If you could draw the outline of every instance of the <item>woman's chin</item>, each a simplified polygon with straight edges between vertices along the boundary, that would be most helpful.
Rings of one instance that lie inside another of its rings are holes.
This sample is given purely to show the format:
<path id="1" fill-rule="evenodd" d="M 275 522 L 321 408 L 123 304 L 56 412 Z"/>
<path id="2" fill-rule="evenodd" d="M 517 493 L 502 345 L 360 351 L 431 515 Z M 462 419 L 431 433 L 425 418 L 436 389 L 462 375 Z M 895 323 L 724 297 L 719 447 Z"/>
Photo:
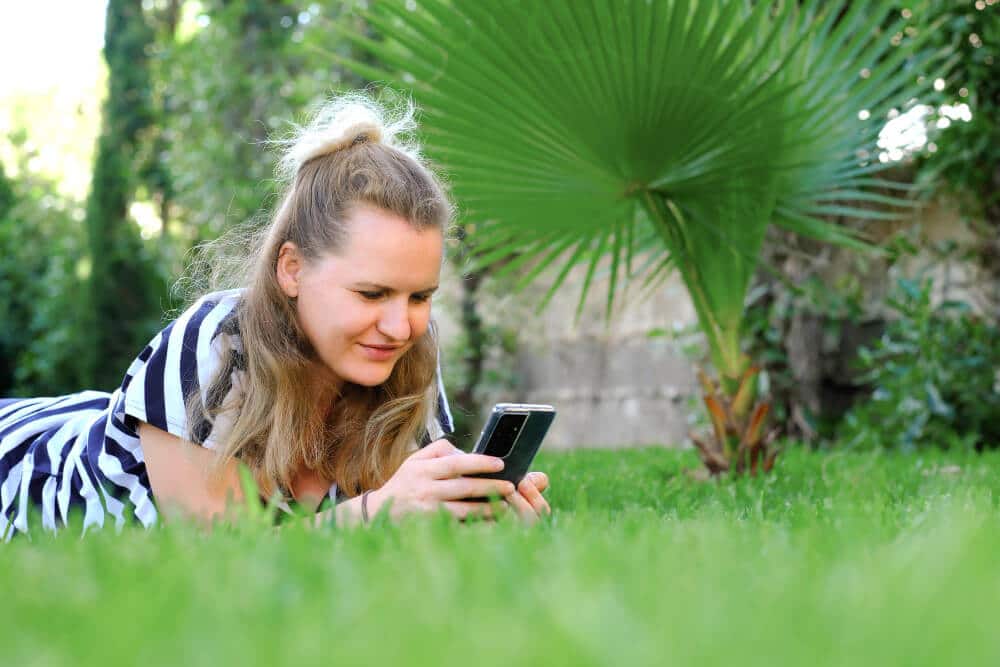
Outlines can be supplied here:
<path id="1" fill-rule="evenodd" d="M 394 364 L 388 363 L 382 364 L 366 364 L 361 368 L 353 368 L 350 373 L 345 373 L 342 377 L 348 381 L 361 386 L 373 387 L 384 383 L 390 377 Z"/>

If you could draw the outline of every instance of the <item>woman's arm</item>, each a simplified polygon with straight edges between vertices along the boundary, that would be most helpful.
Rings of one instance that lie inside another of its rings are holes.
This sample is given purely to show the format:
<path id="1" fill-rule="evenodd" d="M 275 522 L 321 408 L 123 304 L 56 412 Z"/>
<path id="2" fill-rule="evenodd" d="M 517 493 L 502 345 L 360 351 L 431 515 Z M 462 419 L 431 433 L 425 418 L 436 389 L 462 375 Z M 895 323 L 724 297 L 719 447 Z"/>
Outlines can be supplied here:
<path id="1" fill-rule="evenodd" d="M 412 454 L 386 487 L 370 492 L 368 499 L 368 515 L 373 518 L 388 499 L 392 497 L 395 515 L 417 511 L 436 511 L 442 504 L 460 519 L 471 513 L 492 514 L 482 503 L 461 502 L 462 498 L 494 494 L 504 497 L 517 496 L 515 486 L 503 480 L 470 478 L 462 475 L 500 470 L 493 465 L 503 463 L 493 457 L 473 454 L 465 455 L 444 439 Z M 218 480 L 211 480 L 208 474 L 217 453 L 140 421 L 139 435 L 152 491 L 159 510 L 167 518 L 180 514 L 208 523 L 220 516 L 226 516 L 229 506 L 243 502 L 237 461 L 228 462 Z M 332 521 L 335 513 L 337 525 L 360 524 L 362 499 L 359 495 L 317 514 L 313 521 L 316 526 Z M 542 507 L 530 510 L 542 496 L 530 493 L 527 500 L 521 499 L 526 514 L 541 513 Z M 540 490 L 548 486 L 545 478 Z"/>
<path id="2" fill-rule="evenodd" d="M 213 451 L 168 433 L 145 422 L 140 422 L 138 431 L 153 494 L 158 506 L 165 518 L 181 515 L 207 523 L 218 517 L 226 515 L 227 505 L 241 503 L 243 499 L 238 470 L 238 463 L 233 461 L 226 465 L 219 480 L 210 480 L 208 472 L 216 455 Z M 361 496 L 344 501 L 316 515 L 313 524 L 319 526 L 332 521 L 335 511 L 337 525 L 351 525 L 361 522 Z M 371 493 L 368 500 L 369 516 L 374 516 L 377 506 L 376 493 Z"/>
<path id="3" fill-rule="evenodd" d="M 177 515 L 192 517 L 205 523 L 210 523 L 214 518 L 225 515 L 229 504 L 237 504 L 243 501 L 237 461 L 227 463 L 219 480 L 210 480 L 209 471 L 217 453 L 166 432 L 145 422 L 139 422 L 138 432 L 153 495 L 160 513 L 167 519 Z"/>

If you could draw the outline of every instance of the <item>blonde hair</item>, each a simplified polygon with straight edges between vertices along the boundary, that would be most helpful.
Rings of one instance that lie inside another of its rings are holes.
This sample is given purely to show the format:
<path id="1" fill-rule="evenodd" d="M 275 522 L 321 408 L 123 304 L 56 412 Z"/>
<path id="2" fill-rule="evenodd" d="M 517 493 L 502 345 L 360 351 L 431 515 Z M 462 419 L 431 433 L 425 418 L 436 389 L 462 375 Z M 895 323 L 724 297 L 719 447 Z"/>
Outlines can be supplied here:
<path id="1" fill-rule="evenodd" d="M 436 402 L 437 340 L 433 324 L 395 365 L 389 377 L 382 385 L 367 387 L 345 382 L 338 392 L 318 396 L 312 377 L 321 362 L 299 324 L 293 300 L 286 296 L 276 280 L 277 252 L 285 241 L 295 243 L 308 263 L 342 247 L 348 234 L 347 222 L 353 206 L 366 204 L 397 214 L 419 229 L 439 228 L 446 233 L 454 211 L 440 181 L 421 158 L 416 144 L 405 142 L 405 134 L 415 127 L 412 103 L 391 114 L 364 95 L 353 94 L 328 101 L 305 127 L 298 127 L 291 137 L 276 142 L 284 148 L 277 172 L 288 182 L 271 219 L 265 227 L 250 223 L 198 248 L 191 272 L 208 274 L 206 291 L 245 286 L 232 323 L 240 335 L 246 367 L 241 391 L 227 401 L 221 400 L 240 356 L 224 352 L 225 362 L 208 385 L 206 406 L 197 391 L 187 400 L 188 423 L 230 424 L 222 435 L 213 433 L 219 453 L 216 472 L 235 457 L 249 465 L 263 494 L 290 489 L 293 472 L 302 464 L 336 483 L 348 496 L 381 486 L 416 447 Z"/>

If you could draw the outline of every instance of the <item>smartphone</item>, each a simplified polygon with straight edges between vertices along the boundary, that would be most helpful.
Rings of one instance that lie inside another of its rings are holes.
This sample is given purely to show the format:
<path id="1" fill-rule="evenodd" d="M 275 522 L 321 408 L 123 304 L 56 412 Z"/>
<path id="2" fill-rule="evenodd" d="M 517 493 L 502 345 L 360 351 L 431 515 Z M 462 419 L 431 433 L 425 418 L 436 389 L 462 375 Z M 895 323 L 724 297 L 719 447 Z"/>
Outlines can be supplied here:
<path id="1" fill-rule="evenodd" d="M 552 405 L 497 403 L 491 412 L 472 452 L 497 457 L 504 460 L 505 466 L 500 472 L 474 474 L 468 476 L 508 480 L 516 485 L 524 478 L 556 414 Z M 484 497 L 466 499 L 472 501 L 487 501 Z"/>

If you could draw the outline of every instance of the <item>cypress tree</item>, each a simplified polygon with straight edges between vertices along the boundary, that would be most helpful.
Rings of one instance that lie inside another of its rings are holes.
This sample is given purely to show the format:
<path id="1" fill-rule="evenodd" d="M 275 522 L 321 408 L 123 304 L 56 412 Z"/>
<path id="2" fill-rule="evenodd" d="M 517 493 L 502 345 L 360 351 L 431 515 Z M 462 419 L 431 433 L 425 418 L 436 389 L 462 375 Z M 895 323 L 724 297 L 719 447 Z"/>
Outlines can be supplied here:
<path id="1" fill-rule="evenodd" d="M 85 367 L 89 384 L 97 388 L 110 390 L 120 383 L 129 362 L 153 333 L 151 329 L 159 319 L 159 305 L 163 284 L 139 234 L 138 226 L 128 216 L 136 185 L 137 152 L 153 120 L 150 102 L 150 79 L 147 52 L 155 34 L 147 23 L 140 3 L 130 0 L 108 0 L 104 53 L 108 66 L 109 92 L 103 108 L 102 130 L 98 142 L 91 189 L 87 204 L 86 222 L 91 268 L 88 284 L 87 331 L 91 341 Z"/>

